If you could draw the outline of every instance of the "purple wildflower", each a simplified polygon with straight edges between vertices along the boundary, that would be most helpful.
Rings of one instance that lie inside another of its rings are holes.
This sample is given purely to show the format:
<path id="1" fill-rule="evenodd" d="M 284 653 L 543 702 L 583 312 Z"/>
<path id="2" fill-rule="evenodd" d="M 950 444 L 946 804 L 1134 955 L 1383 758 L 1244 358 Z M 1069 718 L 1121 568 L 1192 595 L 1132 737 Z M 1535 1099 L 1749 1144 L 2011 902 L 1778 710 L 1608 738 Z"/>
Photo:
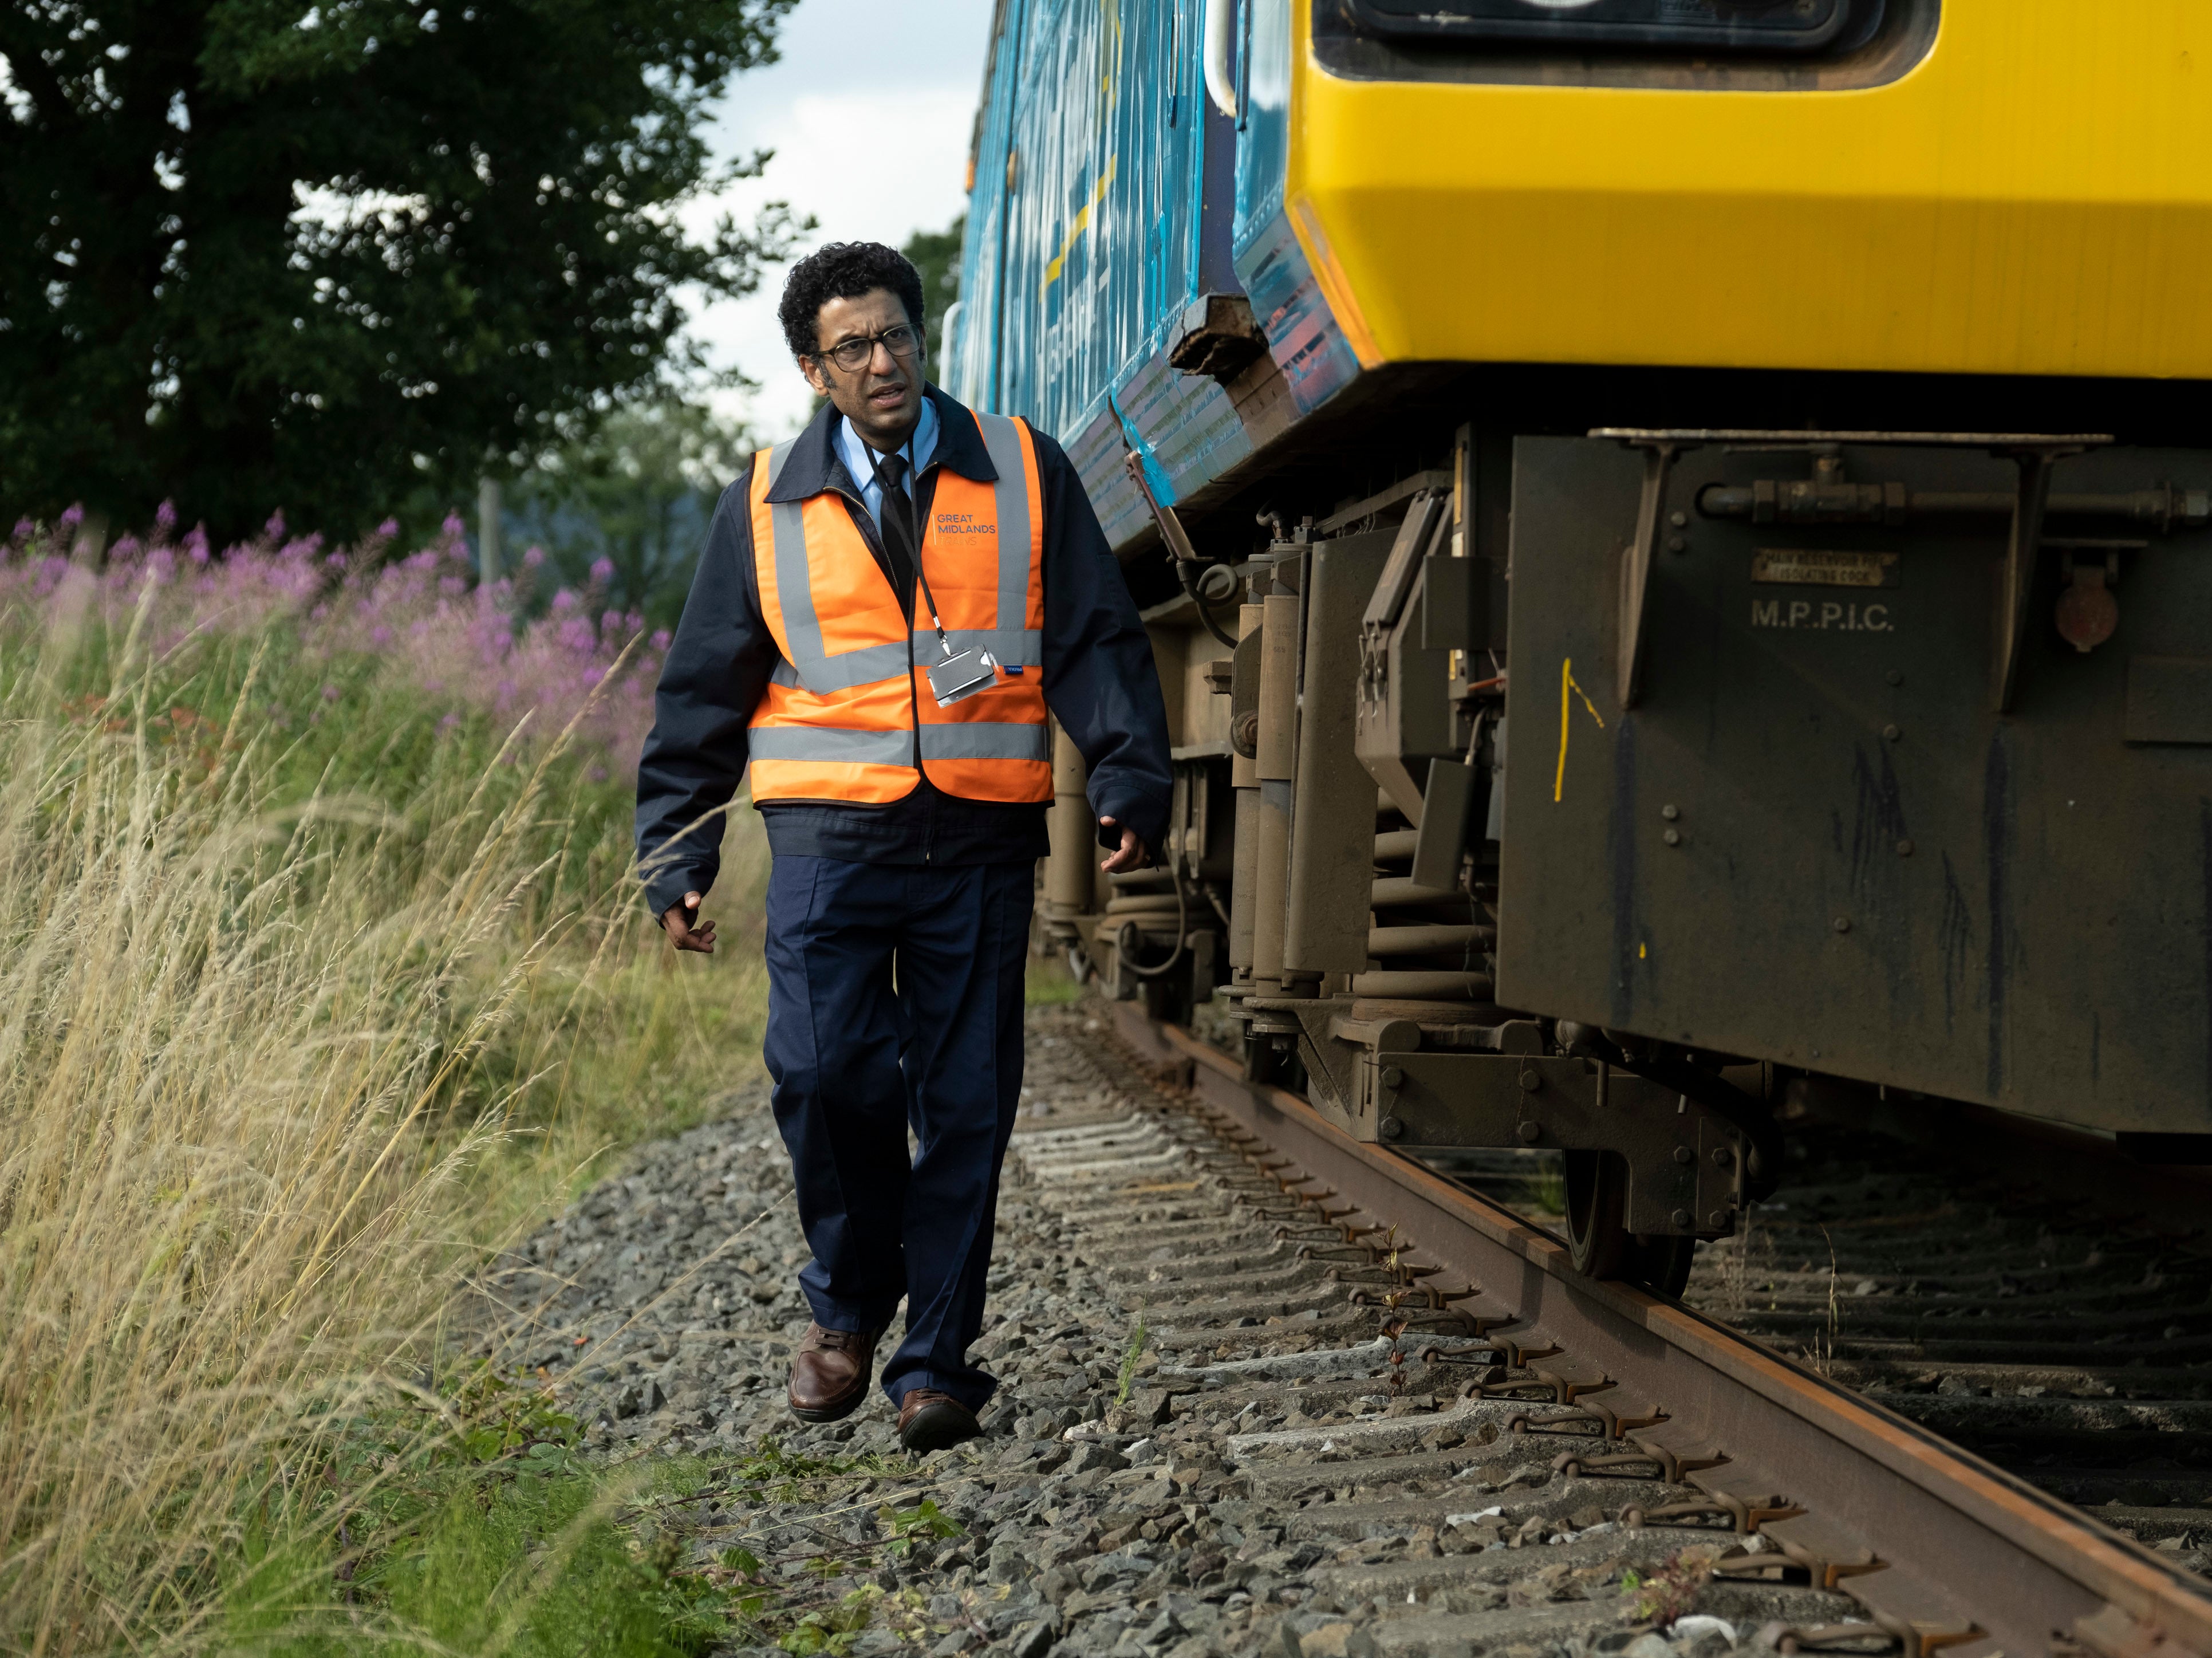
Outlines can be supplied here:
<path id="1" fill-rule="evenodd" d="M 604 606 L 603 590 L 612 561 L 599 560 L 589 587 L 560 592 L 550 613 L 534 620 L 514 613 L 516 600 L 532 588 L 528 571 L 553 567 L 542 546 L 524 552 L 517 582 L 481 586 L 470 579 L 468 545 L 450 536 L 392 559 L 366 537 L 357 550 L 367 557 L 331 551 L 320 535 L 277 536 L 283 515 L 272 516 L 268 534 L 215 553 L 204 523 L 175 539 L 176 507 L 166 503 L 154 530 L 117 539 L 105 573 L 80 571 L 69 558 L 70 529 L 84 521 L 82 506 L 53 527 L 26 520 L 0 547 L 0 600 L 96 607 L 113 620 L 128 616 L 149 579 L 157 583 L 149 639 L 159 651 L 188 648 L 194 637 L 277 626 L 296 634 L 309 660 L 326 664 L 327 680 L 304 709 L 269 710 L 274 728 L 321 721 L 355 683 L 402 686 L 426 703 L 441 733 L 465 724 L 473 710 L 509 723 L 524 710 L 544 710 L 543 731 L 559 730 L 597 688 L 580 731 L 593 749 L 594 781 L 625 769 L 649 724 L 657 661 L 635 661 L 607 684 L 619 643 L 644 625 L 635 613 Z M 656 653 L 670 643 L 664 629 L 653 636 Z M 380 532 L 387 543 L 398 527 L 388 520 Z"/>
<path id="2" fill-rule="evenodd" d="M 73 503 L 62 513 L 59 521 L 61 528 L 65 532 L 74 531 L 82 522 L 85 515 L 85 510 L 82 503 Z"/>
<path id="3" fill-rule="evenodd" d="M 178 517 L 173 500 L 165 498 L 157 507 L 155 522 L 157 539 L 164 539 L 175 530 Z"/>
<path id="4" fill-rule="evenodd" d="M 274 511 L 264 526 L 264 538 L 272 542 L 281 542 L 285 536 L 286 521 L 283 512 L 281 509 Z"/>

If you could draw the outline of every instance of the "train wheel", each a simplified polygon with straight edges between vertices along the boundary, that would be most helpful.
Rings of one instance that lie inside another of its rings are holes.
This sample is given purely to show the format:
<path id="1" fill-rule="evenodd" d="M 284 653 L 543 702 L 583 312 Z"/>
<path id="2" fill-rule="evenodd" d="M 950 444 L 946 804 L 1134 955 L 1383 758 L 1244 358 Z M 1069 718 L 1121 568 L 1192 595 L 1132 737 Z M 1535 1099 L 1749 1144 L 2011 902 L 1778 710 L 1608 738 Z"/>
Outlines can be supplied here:
<path id="1" fill-rule="evenodd" d="M 1617 1152 L 1569 1151 L 1564 1155 L 1566 1218 L 1571 1257 L 1576 1270 L 1590 1277 L 1622 1280 L 1668 1297 L 1678 1296 L 1685 1287 L 1694 1253 L 1694 1240 L 1689 1237 L 1646 1236 L 1628 1232 L 1624 1223 L 1628 1174 L 1625 1161 Z"/>
<path id="2" fill-rule="evenodd" d="M 1630 1263 L 1620 1277 L 1668 1299 L 1678 1299 L 1686 1287 L 1694 1258 L 1696 1240 L 1688 1236 L 1668 1235 L 1647 1237 L 1635 1236 Z"/>
<path id="3" fill-rule="evenodd" d="M 1617 1278 L 1633 1240 L 1621 1223 L 1625 1206 L 1626 1168 L 1617 1154 L 1592 1150 L 1571 1150 L 1564 1154 L 1564 1177 L 1568 1240 L 1575 1270 L 1593 1278 Z"/>

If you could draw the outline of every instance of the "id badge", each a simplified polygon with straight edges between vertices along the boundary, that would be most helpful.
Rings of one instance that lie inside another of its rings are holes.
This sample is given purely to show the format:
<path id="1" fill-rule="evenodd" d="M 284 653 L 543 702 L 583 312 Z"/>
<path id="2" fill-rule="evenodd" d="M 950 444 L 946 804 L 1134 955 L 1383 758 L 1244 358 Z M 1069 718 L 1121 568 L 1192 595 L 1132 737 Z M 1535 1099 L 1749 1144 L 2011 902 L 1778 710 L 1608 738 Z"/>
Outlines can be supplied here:
<path id="1" fill-rule="evenodd" d="M 994 683 L 998 663 L 988 650 L 968 650 L 951 656 L 927 669 L 927 675 L 935 700 L 940 708 L 949 707 Z"/>

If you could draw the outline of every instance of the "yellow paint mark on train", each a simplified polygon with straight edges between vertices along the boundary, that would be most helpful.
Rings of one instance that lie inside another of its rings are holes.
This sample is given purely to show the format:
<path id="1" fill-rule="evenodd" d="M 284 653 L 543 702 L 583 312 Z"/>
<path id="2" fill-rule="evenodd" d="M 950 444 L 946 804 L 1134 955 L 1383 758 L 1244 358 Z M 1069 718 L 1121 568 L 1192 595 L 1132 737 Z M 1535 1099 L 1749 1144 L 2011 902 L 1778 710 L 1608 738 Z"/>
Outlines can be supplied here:
<path id="1" fill-rule="evenodd" d="M 1583 705 L 1601 729 L 1606 725 L 1602 716 L 1571 674 L 1571 658 L 1563 658 L 1561 689 L 1561 729 L 1553 798 L 1556 804 L 1562 800 L 1571 726 L 1571 714 L 1573 698 L 1579 697 Z"/>
<path id="2" fill-rule="evenodd" d="M 1645 944 L 1639 942 L 1638 948 L 1638 960 L 1643 960 L 1648 958 L 1648 948 Z"/>
<path id="3" fill-rule="evenodd" d="M 1103 201 L 1116 174 L 1118 156 L 1112 155 L 1084 207 L 1078 211 L 1059 252 L 1048 265 L 1040 293 L 1047 290 L 1061 276 L 1066 258 L 1077 241 L 1088 228 L 1094 210 Z"/>

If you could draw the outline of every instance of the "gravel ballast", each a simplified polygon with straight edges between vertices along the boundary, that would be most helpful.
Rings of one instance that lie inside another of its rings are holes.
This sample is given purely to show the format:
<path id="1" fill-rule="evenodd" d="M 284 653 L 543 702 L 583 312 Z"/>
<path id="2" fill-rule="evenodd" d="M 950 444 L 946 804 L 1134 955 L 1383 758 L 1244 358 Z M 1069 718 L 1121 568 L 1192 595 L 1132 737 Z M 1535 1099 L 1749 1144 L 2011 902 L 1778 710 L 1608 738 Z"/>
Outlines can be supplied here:
<path id="1" fill-rule="evenodd" d="M 806 1258 L 764 1086 L 731 1096 L 725 1119 L 645 1148 L 530 1241 L 501 1290 L 514 1314 L 501 1350 L 544 1372 L 599 1455 L 694 1454 L 718 1472 L 679 1525 L 685 1548 L 817 1618 L 788 1649 L 906 1650 L 1196 1658 L 1257 1652 L 1271 1658 L 1520 1658 L 1622 1652 L 1632 1658 L 1705 1658 L 1771 1649 L 1782 1625 L 1833 1624 L 1864 1615 L 1839 1594 L 1707 1576 L 1711 1564 L 1747 1540 L 1712 1531 L 1623 1527 L 1620 1513 L 1687 1494 L 1651 1480 L 1560 1475 L 1553 1465 L 1585 1442 L 1516 1426 L 1556 1412 L 1540 1402 L 1468 1397 L 1468 1368 L 1421 1361 L 1436 1332 L 1383 1336 L 1376 1311 L 1352 1302 L 1358 1275 L 1279 1234 L 1286 1200 L 1111 1044 L 1096 1009 L 1031 1009 L 1023 1111 L 1004 1181 L 986 1327 L 974 1354 L 1001 1381 L 979 1441 L 917 1460 L 899 1451 L 892 1409 L 878 1391 L 843 1423 L 807 1428 L 784 1405 L 785 1369 L 808 1319 L 795 1274 Z"/>

